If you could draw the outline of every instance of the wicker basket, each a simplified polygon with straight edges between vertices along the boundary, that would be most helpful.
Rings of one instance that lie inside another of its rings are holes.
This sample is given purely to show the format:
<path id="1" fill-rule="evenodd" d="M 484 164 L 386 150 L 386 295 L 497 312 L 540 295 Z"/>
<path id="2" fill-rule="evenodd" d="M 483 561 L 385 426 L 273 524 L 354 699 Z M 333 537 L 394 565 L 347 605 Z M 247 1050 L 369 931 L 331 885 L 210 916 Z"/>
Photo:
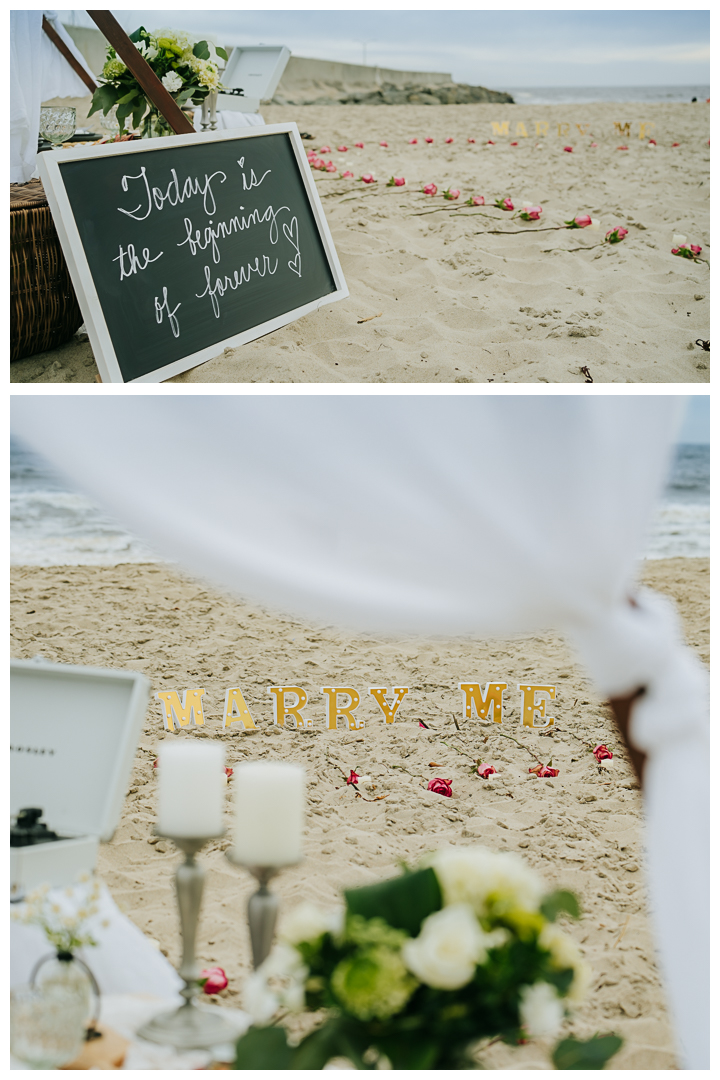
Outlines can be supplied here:
<path id="1" fill-rule="evenodd" d="M 40 180 L 33 180 L 23 185 L 11 185 L 10 223 L 11 261 L 11 360 L 18 360 L 63 344 L 69 340 L 81 325 L 83 320 L 42 185 Z"/>

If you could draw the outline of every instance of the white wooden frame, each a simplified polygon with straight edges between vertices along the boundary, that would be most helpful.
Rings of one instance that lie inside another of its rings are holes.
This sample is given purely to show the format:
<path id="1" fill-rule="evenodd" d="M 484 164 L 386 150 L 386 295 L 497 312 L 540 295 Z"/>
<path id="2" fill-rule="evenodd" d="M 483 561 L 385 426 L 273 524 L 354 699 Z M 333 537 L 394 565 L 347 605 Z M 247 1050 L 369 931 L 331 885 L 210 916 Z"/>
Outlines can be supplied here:
<path id="1" fill-rule="evenodd" d="M 225 339 L 130 381 L 135 382 L 159 382 L 197 366 L 221 354 L 226 347 L 240 346 L 264 336 L 328 304 L 348 297 L 349 293 L 297 126 L 293 122 L 245 129 L 234 129 L 83 147 L 70 151 L 60 150 L 43 152 L 38 158 L 41 177 L 101 377 L 103 382 L 125 383 L 122 375 L 61 174 L 60 163 L 114 155 L 123 155 L 231 140 L 260 138 L 270 134 L 288 134 L 290 139 L 336 287 L 334 292 L 229 338 Z"/>

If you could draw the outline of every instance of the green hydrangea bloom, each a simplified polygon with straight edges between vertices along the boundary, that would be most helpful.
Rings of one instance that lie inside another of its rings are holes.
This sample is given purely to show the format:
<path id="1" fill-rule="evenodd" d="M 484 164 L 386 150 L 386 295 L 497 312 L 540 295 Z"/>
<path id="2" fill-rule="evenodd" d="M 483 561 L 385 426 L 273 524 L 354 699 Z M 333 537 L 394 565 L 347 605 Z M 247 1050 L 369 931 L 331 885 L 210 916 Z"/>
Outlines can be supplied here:
<path id="1" fill-rule="evenodd" d="M 380 945 L 362 951 L 347 957 L 340 963 L 332 974 L 331 985 L 333 992 L 347 1012 L 361 1020 L 386 1019 L 400 1011 L 405 1005 L 418 984 L 408 971 L 399 953 L 394 949 Z"/>
<path id="2" fill-rule="evenodd" d="M 377 917 L 368 920 L 358 915 L 347 916 L 345 931 L 346 940 L 360 946 L 370 946 L 381 945 L 399 952 L 408 936 L 403 930 L 392 928 L 383 918 Z"/>
<path id="3" fill-rule="evenodd" d="M 121 77 L 126 72 L 126 66 L 123 61 L 117 58 L 109 58 L 106 62 L 102 70 L 102 75 L 105 79 L 110 80 Z"/>

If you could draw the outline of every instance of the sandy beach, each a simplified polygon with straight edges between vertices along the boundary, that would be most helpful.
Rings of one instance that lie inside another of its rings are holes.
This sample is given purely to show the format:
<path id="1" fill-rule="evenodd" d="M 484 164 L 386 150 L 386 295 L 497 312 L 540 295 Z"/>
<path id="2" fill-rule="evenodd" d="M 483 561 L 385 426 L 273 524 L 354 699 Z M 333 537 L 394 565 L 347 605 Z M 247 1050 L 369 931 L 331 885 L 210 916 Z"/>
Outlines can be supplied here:
<path id="1" fill-rule="evenodd" d="M 653 951 L 643 878 L 640 794 L 629 763 L 616 738 L 610 716 L 560 637 L 552 633 L 508 641 L 384 639 L 311 626 L 219 595 L 161 563 L 109 567 L 16 567 L 12 573 L 12 656 L 143 671 L 155 690 L 205 687 L 206 726 L 174 736 L 164 733 L 159 703 L 151 701 L 118 831 L 100 853 L 99 871 L 119 905 L 174 963 L 178 958 L 177 917 L 171 877 L 179 857 L 171 845 L 152 836 L 155 808 L 154 757 L 163 738 L 221 738 L 231 766 L 247 758 L 281 759 L 304 763 L 309 781 L 305 862 L 279 876 L 276 887 L 285 909 L 306 898 L 329 906 L 341 887 L 366 883 L 393 873 L 400 858 L 411 862 L 423 852 L 441 845 L 477 843 L 522 854 L 552 886 L 573 888 L 581 900 L 585 917 L 571 929 L 594 970 L 591 993 L 566 1028 L 583 1037 L 614 1029 L 626 1040 L 610 1068 L 665 1069 L 676 1067 L 669 1025 Z M 208 874 L 198 947 L 201 960 L 225 967 L 231 983 L 221 1000 L 238 1004 L 242 980 L 250 971 L 245 908 L 252 881 L 225 861 L 226 841 L 210 845 L 202 855 Z M 708 662 L 709 561 L 704 559 L 668 559 L 642 563 L 642 579 L 678 602 L 689 644 Z M 323 685 L 349 685 L 360 690 L 363 731 L 291 731 L 273 727 L 268 685 L 300 684 L 309 692 L 308 714 L 323 724 Z M 521 727 L 514 683 L 530 679 L 558 684 L 555 731 L 545 736 Z M 510 686 L 503 726 L 462 719 L 457 682 L 503 680 Z M 257 724 L 256 733 L 221 732 L 224 689 L 240 685 Z M 483 1059 L 492 1068 L 546 1068 L 540 1043 L 514 1050 L 494 1046 Z M 411 687 L 394 724 L 386 726 L 366 687 L 404 685 Z M 554 781 L 529 777 L 535 756 L 561 769 Z M 470 772 L 477 755 L 499 768 L 498 777 L 484 782 Z M 589 749 L 603 741 L 616 752 L 610 768 L 599 768 Z M 452 799 L 426 791 L 432 776 L 452 779 Z M 357 793 L 344 782 L 351 769 L 369 778 Z"/>
<path id="2" fill-rule="evenodd" d="M 709 338 L 709 265 L 672 256 L 673 234 L 684 234 L 708 256 L 709 112 L 706 103 L 680 104 L 369 106 L 265 106 L 265 122 L 296 121 L 309 149 L 329 146 L 338 173 L 314 172 L 351 297 L 172 379 L 177 382 L 382 383 L 585 383 L 584 367 L 596 383 L 708 382 L 710 355 L 694 343 Z M 80 336 L 64 347 L 11 364 L 12 382 L 93 382 L 98 374 L 87 337 Z M 518 210 L 526 202 L 544 207 L 540 222 L 525 222 L 491 204 L 509 195 Z M 600 225 L 599 230 L 547 230 L 587 211 Z M 613 246 L 602 242 L 606 232 L 617 225 L 628 229 L 627 239 Z M 433 182 L 439 189 L 435 198 L 422 194 L 421 186 Z M 484 195 L 485 206 L 464 206 L 471 195 Z M 444 201 L 441 191 L 459 188 L 458 201 Z M 391 175 L 405 178 L 404 187 L 386 187 Z M 371 172 L 379 182 L 365 185 L 356 178 Z M 78 98 L 78 123 L 82 124 L 83 100 Z M 354 172 L 355 179 L 340 179 L 345 169 Z M 100 130 L 97 115 L 89 123 Z"/>

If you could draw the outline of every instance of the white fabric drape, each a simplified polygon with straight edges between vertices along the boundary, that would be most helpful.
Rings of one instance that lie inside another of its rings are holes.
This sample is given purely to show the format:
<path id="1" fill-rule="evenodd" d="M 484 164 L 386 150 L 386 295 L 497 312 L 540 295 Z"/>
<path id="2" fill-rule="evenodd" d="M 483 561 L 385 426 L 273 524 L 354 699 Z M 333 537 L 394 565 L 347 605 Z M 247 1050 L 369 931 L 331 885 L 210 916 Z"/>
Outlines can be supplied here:
<path id="1" fill-rule="evenodd" d="M 648 523 L 666 474 L 682 401 L 667 397 L 410 397 L 229 397 L 171 396 L 14 398 L 15 432 L 50 459 L 152 547 L 211 580 L 262 603 L 356 628 L 403 632 L 499 635 L 554 626 L 569 634 L 603 694 L 621 694 L 645 685 L 649 690 L 632 715 L 632 737 L 648 754 L 645 794 L 648 823 L 648 868 L 660 960 L 665 972 L 683 1066 L 706 1069 L 709 1055 L 708 864 L 709 795 L 706 672 L 681 641 L 664 603 L 641 592 L 637 609 L 627 603 Z M 668 782 L 677 761 L 683 762 L 683 784 Z"/>
<path id="2" fill-rule="evenodd" d="M 11 10 L 10 57 L 10 117 L 11 183 L 25 183 L 31 179 L 35 170 L 40 111 L 41 102 L 57 97 L 86 97 L 89 90 L 41 28 L 43 15 L 51 22 L 54 29 L 88 73 L 92 74 L 84 59 L 60 21 L 56 11 Z"/>

